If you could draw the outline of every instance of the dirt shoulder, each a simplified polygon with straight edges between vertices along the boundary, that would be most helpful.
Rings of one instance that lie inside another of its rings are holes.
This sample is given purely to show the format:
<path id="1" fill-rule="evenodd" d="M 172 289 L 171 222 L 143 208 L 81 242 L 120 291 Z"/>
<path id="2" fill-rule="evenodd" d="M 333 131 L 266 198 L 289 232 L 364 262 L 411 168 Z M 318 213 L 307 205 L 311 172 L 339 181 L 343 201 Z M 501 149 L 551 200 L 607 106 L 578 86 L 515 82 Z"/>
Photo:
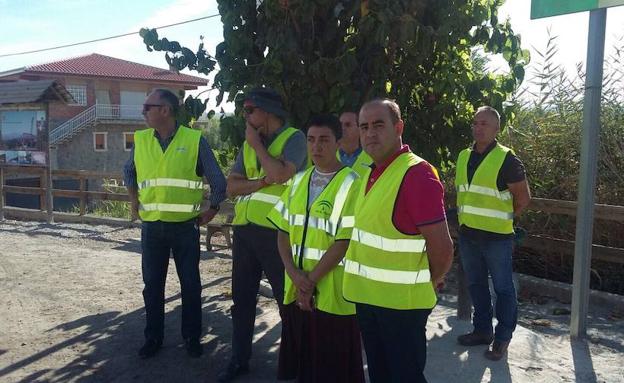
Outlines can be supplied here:
<path id="1" fill-rule="evenodd" d="M 179 285 L 172 261 L 167 280 L 165 338 L 163 351 L 156 357 L 148 360 L 139 359 L 136 352 L 142 343 L 144 319 L 140 262 L 140 233 L 139 229 L 73 224 L 48 224 L 33 222 L 3 221 L 0 225 L 0 382 L 211 382 L 227 361 L 231 334 L 230 309 L 230 281 L 231 259 L 229 251 L 203 252 L 200 264 L 203 288 L 204 355 L 198 359 L 189 359 L 183 348 L 179 331 L 180 317 Z M 567 335 L 566 318 L 548 315 L 555 303 L 542 305 L 522 304 L 520 325 L 515 335 L 507 362 L 487 362 L 481 355 L 484 349 L 466 349 L 456 345 L 454 337 L 470 329 L 470 324 L 455 318 L 454 295 L 444 295 L 430 318 L 428 327 L 429 351 L 427 374 L 431 382 L 523 382 L 533 380 L 542 382 L 624 382 L 624 324 L 621 319 L 605 317 L 609 311 L 592 313 L 589 342 L 571 342 Z M 274 382 L 280 329 L 276 305 L 269 299 L 260 296 L 251 375 L 240 382 Z M 547 318 L 550 326 L 535 326 L 535 318 Z"/>

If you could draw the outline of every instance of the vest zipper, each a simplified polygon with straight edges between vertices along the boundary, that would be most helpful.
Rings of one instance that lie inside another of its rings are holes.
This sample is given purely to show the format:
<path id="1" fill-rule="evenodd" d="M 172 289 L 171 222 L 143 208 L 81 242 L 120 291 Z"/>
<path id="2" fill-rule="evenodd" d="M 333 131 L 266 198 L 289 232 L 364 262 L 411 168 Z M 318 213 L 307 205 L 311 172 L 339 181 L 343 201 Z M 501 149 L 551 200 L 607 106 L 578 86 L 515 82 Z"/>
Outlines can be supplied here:
<path id="1" fill-rule="evenodd" d="M 304 229 L 302 239 L 302 243 L 299 250 L 298 259 L 298 263 L 297 267 L 303 271 L 303 255 L 307 233 L 307 231 L 309 220 L 310 203 L 309 200 L 309 191 L 310 183 L 312 179 L 312 175 L 311 173 L 308 179 L 306 198 L 306 214 L 304 222 Z"/>

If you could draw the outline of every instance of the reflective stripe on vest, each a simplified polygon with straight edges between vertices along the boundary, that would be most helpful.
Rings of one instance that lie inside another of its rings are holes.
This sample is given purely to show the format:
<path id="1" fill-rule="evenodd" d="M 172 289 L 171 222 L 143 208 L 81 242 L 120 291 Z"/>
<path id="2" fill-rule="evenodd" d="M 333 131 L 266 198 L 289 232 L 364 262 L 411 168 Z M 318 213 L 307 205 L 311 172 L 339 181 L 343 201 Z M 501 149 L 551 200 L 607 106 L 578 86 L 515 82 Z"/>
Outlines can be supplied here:
<path id="1" fill-rule="evenodd" d="M 279 196 L 274 195 L 260 192 L 254 192 L 254 193 L 247 195 L 238 197 L 237 200 L 243 201 L 248 200 L 252 200 L 265 202 L 274 205 L 279 202 L 280 199 Z"/>
<path id="2" fill-rule="evenodd" d="M 348 301 L 399 310 L 407 310 L 433 307 L 437 299 L 433 289 L 426 250 L 426 241 L 422 235 L 411 235 L 399 232 L 392 222 L 393 209 L 405 174 L 413 166 L 418 166 L 423 160 L 412 153 L 403 153 L 394 159 L 367 193 L 365 181 L 360 184 L 354 211 L 355 223 L 349 247 L 345 259 L 343 294 Z"/>
<path id="3" fill-rule="evenodd" d="M 150 204 L 141 204 L 139 209 L 146 211 L 176 212 L 184 212 L 188 213 L 193 212 L 200 212 L 201 204 L 192 205 L 184 204 L 179 204 L 157 203 L 152 203 Z"/>
<path id="4" fill-rule="evenodd" d="M 191 189 L 203 189 L 203 181 L 193 181 L 180 179 L 168 178 L 157 178 L 155 179 L 151 179 L 145 180 L 138 184 L 138 188 L 139 190 L 150 187 L 164 186 L 173 187 L 177 187 Z"/>
<path id="5" fill-rule="evenodd" d="M 478 216 L 496 218 L 506 220 L 513 220 L 513 213 L 507 213 L 496 210 L 465 205 L 458 207 L 458 212 L 460 213 L 478 215 Z"/>
<path id="6" fill-rule="evenodd" d="M 497 189 L 476 185 L 461 184 L 457 186 L 457 192 L 470 192 L 494 197 L 503 200 L 503 201 L 511 199 L 512 197 L 511 193 L 507 190 L 503 191 L 500 191 Z"/>
<path id="7" fill-rule="evenodd" d="M 508 152 L 512 150 L 497 143 L 495 147 L 485 156 L 475 171 L 470 183 L 468 183 L 468 163 L 473 149 L 464 149 L 458 157 L 455 184 L 457 191 L 457 203 L 459 223 L 464 226 L 480 230 L 502 234 L 513 234 L 513 197 L 509 190 L 498 191 L 497 179 Z"/>
<path id="8" fill-rule="evenodd" d="M 293 244 L 291 248 L 293 254 L 302 254 L 303 258 L 309 260 L 320 261 L 326 252 L 326 250 L 319 249 L 315 248 L 306 247 L 302 249 L 298 244 Z M 344 259 L 342 259 L 337 266 L 344 266 Z"/>
<path id="9" fill-rule="evenodd" d="M 332 213 L 329 219 L 325 219 L 320 217 L 309 216 L 308 219 L 307 227 L 324 231 L 331 236 L 335 236 L 337 232 L 340 228 L 352 228 L 354 223 L 354 216 L 346 216 L 340 217 L 351 187 L 356 178 L 354 177 L 346 177 L 335 196 Z M 284 219 L 288 221 L 290 226 L 305 226 L 306 215 L 300 214 L 291 215 L 281 200 L 276 203 L 275 209 L 279 211 Z M 290 195 L 291 199 L 293 194 L 292 190 L 296 190 L 302 180 L 304 173 L 298 174 L 294 180 Z"/>
<path id="10" fill-rule="evenodd" d="M 388 283 L 405 284 L 409 285 L 414 284 L 430 283 L 431 281 L 430 271 L 426 269 L 415 271 L 392 270 L 373 267 L 364 265 L 352 260 L 346 260 L 345 263 L 344 269 L 346 273 L 354 274 L 370 280 Z"/>
<path id="11" fill-rule="evenodd" d="M 424 239 L 392 239 L 370 233 L 354 227 L 351 240 L 358 242 L 370 247 L 389 252 L 397 252 L 420 253 L 425 251 L 426 243 Z"/>
<path id="12" fill-rule="evenodd" d="M 136 168 L 139 205 L 139 215 L 143 221 L 183 222 L 194 218 L 198 215 L 203 197 L 203 179 L 195 173 L 199 155 L 199 143 L 201 136 L 201 132 L 180 126 L 176 131 L 171 141 L 164 152 L 154 133 L 154 129 L 139 130 L 135 132 L 135 143 L 134 160 Z"/>

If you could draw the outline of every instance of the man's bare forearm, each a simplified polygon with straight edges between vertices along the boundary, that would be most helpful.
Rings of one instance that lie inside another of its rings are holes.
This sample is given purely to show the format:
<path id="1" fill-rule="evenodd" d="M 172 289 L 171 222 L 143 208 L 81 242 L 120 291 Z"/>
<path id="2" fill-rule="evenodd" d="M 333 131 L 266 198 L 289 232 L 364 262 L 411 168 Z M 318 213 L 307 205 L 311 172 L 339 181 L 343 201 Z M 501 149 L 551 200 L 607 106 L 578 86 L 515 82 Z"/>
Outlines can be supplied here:
<path id="1" fill-rule="evenodd" d="M 296 167 L 291 163 L 272 157 L 264 147 L 256 149 L 256 152 L 258 159 L 267 176 L 271 181 L 271 183 L 278 184 L 284 183 L 290 179 L 296 172 Z"/>
<path id="2" fill-rule="evenodd" d="M 226 192 L 229 198 L 236 197 L 242 195 L 247 195 L 253 193 L 261 188 L 266 185 L 261 179 L 251 180 L 247 179 L 246 177 L 236 173 L 232 173 L 227 179 L 227 185 Z"/>
<path id="3" fill-rule="evenodd" d="M 437 282 L 448 272 L 452 264 L 453 258 L 453 243 L 449 233 L 446 219 L 444 221 L 437 223 L 420 227 L 419 228 L 426 241 L 426 247 L 432 281 Z"/>

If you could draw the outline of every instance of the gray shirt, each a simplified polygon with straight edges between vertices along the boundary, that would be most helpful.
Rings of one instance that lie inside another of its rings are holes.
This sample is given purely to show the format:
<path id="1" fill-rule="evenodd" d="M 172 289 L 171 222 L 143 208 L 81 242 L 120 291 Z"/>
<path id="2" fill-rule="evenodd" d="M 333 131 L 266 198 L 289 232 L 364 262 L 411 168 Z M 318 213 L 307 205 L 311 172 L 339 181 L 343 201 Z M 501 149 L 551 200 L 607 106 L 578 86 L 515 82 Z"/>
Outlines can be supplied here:
<path id="1" fill-rule="evenodd" d="M 290 162 L 294 164 L 297 172 L 305 169 L 307 162 L 307 147 L 306 136 L 298 129 L 286 142 L 282 154 L 281 159 L 286 162 Z M 232 167 L 231 172 L 243 175 L 246 175 L 243 159 L 243 150 L 241 148 Z M 268 148 L 278 135 L 289 127 L 285 124 L 270 137 L 266 139 L 262 136 L 262 141 L 265 147 Z M 260 167 L 260 163 L 258 161 L 258 167 Z"/>

